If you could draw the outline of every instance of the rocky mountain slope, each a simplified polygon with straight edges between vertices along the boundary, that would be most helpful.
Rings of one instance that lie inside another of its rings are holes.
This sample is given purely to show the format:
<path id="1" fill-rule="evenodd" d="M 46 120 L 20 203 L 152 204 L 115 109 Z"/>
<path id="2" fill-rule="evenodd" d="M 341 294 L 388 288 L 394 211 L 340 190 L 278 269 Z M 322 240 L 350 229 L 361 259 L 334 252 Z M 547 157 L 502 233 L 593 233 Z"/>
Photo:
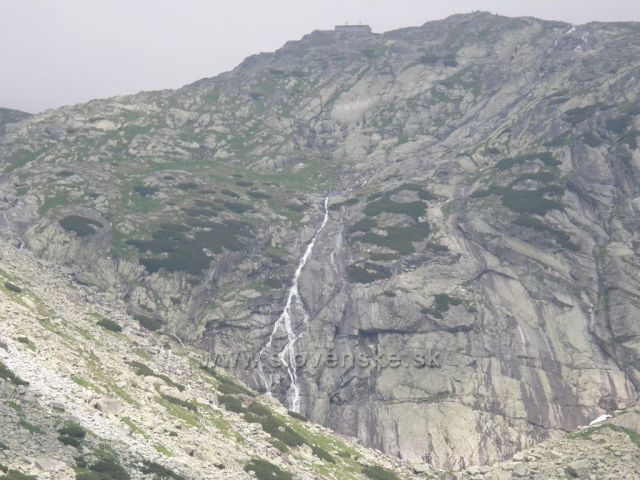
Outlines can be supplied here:
<path id="1" fill-rule="evenodd" d="M 393 455 L 447 469 L 490 464 L 549 439 L 559 438 L 602 414 L 636 405 L 640 383 L 639 285 L 636 270 L 639 218 L 640 26 L 634 23 L 571 25 L 528 18 L 513 19 L 476 12 L 384 34 L 317 31 L 272 53 L 252 56 L 231 72 L 172 91 L 142 93 L 52 110 L 7 127 L 0 143 L 0 221 L 4 238 L 64 268 L 86 291 L 103 293 L 108 301 L 122 301 L 145 329 L 160 331 L 209 352 L 253 388 L 274 395 L 313 420 Z M 247 356 L 250 361 L 230 362 L 230 354 Z"/>
<path id="2" fill-rule="evenodd" d="M 184 479 L 365 479 L 379 471 L 396 478 L 414 478 L 414 467 L 362 447 L 352 439 L 338 437 L 329 430 L 292 415 L 276 401 L 258 398 L 257 394 L 208 364 L 206 352 L 195 350 L 171 335 L 148 332 L 126 313 L 125 306 L 78 286 L 59 270 L 3 243 L 0 247 L 0 323 L 0 477 L 8 471 L 8 478 L 114 480 L 131 478 Z M 433 478 L 425 464 L 419 468 L 426 478 Z M 16 471 L 32 476 L 22 478 Z"/>
<path id="3" fill-rule="evenodd" d="M 5 132 L 5 125 L 18 122 L 27 118 L 31 116 L 30 114 L 12 109 L 0 108 L 0 135 L 3 135 Z"/>

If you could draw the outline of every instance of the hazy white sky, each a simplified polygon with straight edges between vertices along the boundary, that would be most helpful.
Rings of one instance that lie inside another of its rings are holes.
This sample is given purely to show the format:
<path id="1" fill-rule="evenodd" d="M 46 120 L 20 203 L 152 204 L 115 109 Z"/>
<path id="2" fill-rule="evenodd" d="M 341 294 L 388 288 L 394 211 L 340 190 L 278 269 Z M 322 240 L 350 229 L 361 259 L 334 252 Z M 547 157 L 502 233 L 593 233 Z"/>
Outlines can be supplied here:
<path id="1" fill-rule="evenodd" d="M 175 88 L 203 77 L 208 77 L 232 68 L 249 55 L 262 51 L 270 51 L 315 29 L 326 29 L 345 22 L 370 24 L 376 32 L 416 25 L 453 14 L 481 10 L 512 16 L 534 16 L 579 24 L 591 21 L 640 21 L 640 0 L 451 0 L 439 1 L 417 0 L 50 0 L 0 0 L 0 106 L 35 112 L 48 108 L 85 101 L 89 99 L 163 88 Z"/>

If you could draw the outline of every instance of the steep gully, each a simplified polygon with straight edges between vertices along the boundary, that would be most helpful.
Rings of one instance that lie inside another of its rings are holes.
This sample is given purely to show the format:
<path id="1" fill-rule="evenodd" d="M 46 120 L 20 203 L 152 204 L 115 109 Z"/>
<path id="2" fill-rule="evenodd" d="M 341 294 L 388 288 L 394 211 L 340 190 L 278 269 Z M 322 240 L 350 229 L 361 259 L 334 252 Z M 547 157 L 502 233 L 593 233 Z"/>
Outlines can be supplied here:
<path id="1" fill-rule="evenodd" d="M 300 412 L 300 389 L 296 369 L 296 356 L 295 345 L 297 341 L 304 332 L 296 333 L 294 322 L 297 312 L 301 315 L 302 325 L 308 325 L 309 316 L 304 304 L 300 297 L 298 285 L 300 276 L 306 264 L 312 253 L 317 239 L 327 223 L 329 218 L 329 210 L 328 206 L 329 194 L 324 199 L 324 217 L 302 256 L 295 272 L 284 309 L 275 323 L 268 341 L 258 353 L 258 375 L 266 390 L 266 395 L 271 395 L 271 390 L 273 379 L 272 375 L 265 375 L 262 362 L 263 355 L 272 348 L 274 338 L 281 328 L 284 328 L 287 338 L 287 342 L 283 349 L 279 352 L 278 357 L 282 365 L 286 368 L 290 381 L 290 386 L 287 394 L 288 408 L 295 412 Z"/>

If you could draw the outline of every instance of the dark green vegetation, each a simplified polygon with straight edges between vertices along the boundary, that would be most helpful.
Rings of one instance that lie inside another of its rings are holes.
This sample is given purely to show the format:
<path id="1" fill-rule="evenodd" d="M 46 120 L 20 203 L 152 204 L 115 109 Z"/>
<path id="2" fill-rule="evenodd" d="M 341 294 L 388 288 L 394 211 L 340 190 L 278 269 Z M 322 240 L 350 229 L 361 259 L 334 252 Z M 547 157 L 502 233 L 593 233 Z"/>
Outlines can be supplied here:
<path id="1" fill-rule="evenodd" d="M 350 199 L 330 205 L 329 208 L 330 210 L 334 211 L 338 210 L 343 207 L 352 206 L 358 203 L 358 199 L 356 198 L 350 198 Z"/>
<path id="2" fill-rule="evenodd" d="M 426 209 L 426 205 L 421 201 L 415 201 L 402 203 L 389 199 L 390 195 L 387 193 L 384 197 L 367 204 L 363 210 L 366 215 L 372 217 L 382 214 L 383 212 L 399 214 L 405 214 L 416 220 L 421 216 L 425 215 Z"/>
<path id="3" fill-rule="evenodd" d="M 462 300 L 445 294 L 436 294 L 434 297 L 434 301 L 431 307 L 423 310 L 423 312 L 432 316 L 439 319 L 443 319 L 445 313 L 449 310 L 450 306 L 456 306 L 461 304 L 464 302 Z"/>
<path id="4" fill-rule="evenodd" d="M 63 444 L 72 446 L 77 448 L 81 447 L 83 441 L 86 435 L 86 431 L 82 426 L 75 422 L 71 421 L 66 421 L 58 430 L 58 440 Z"/>
<path id="5" fill-rule="evenodd" d="M 104 450 L 98 453 L 98 458 L 89 463 L 82 458 L 76 458 L 76 480 L 129 480 L 130 476 L 126 469 L 120 463 L 117 457 L 111 452 Z"/>
<path id="6" fill-rule="evenodd" d="M 183 408 L 190 411 L 197 412 L 197 407 L 194 403 L 180 399 L 171 395 L 161 394 L 161 398 L 168 402 Z"/>
<path id="7" fill-rule="evenodd" d="M 510 158 L 503 159 L 496 163 L 496 168 L 499 170 L 507 170 L 515 166 L 536 161 L 540 161 L 547 167 L 552 167 L 560 165 L 561 162 L 554 158 L 552 154 L 548 152 L 525 154 Z"/>
<path id="8" fill-rule="evenodd" d="M 354 233 L 362 232 L 364 233 L 368 232 L 377 226 L 376 220 L 372 218 L 365 217 L 354 224 L 350 227 L 349 232 Z"/>
<path id="9" fill-rule="evenodd" d="M 241 413 L 245 411 L 245 409 L 241 401 L 236 397 L 232 395 L 220 395 L 218 398 L 219 403 L 224 406 L 225 409 L 232 412 Z"/>
<path id="10" fill-rule="evenodd" d="M 364 207 L 363 212 L 366 216 L 352 225 L 349 230 L 353 240 L 358 242 L 395 250 L 399 255 L 408 255 L 415 252 L 414 242 L 424 241 L 430 235 L 430 226 L 428 222 L 419 218 L 426 216 L 427 208 L 425 201 L 435 199 L 433 195 L 422 188 L 419 184 L 405 183 L 391 190 L 371 195 L 367 198 L 368 202 Z M 352 265 L 349 269 L 349 276 L 352 281 L 364 283 L 380 278 L 386 278 L 383 270 L 365 265 Z M 403 214 L 409 216 L 409 224 L 378 227 L 376 217 L 384 213 Z M 418 201 L 401 202 L 395 201 L 392 197 L 403 192 L 414 192 L 422 199 Z M 380 233 L 371 230 L 377 229 Z"/>
<path id="11" fill-rule="evenodd" d="M 153 233 L 151 240 L 128 240 L 126 243 L 137 248 L 141 253 L 148 256 L 140 258 L 140 262 L 151 273 L 164 269 L 170 272 L 184 272 L 194 275 L 200 274 L 202 270 L 207 269 L 212 259 L 206 252 L 220 253 L 224 250 L 238 251 L 244 248 L 246 242 L 250 236 L 249 225 L 243 222 L 228 220 L 224 222 L 196 221 L 189 222 L 208 229 L 194 229 L 188 225 L 174 224 L 163 224 Z M 202 213 L 202 208 L 196 212 L 190 211 L 198 216 Z M 224 204 L 228 207 L 229 201 Z"/>
<path id="12" fill-rule="evenodd" d="M 123 327 L 116 322 L 109 319 L 103 318 L 97 322 L 97 326 L 98 325 L 108 330 L 117 333 L 121 332 Z"/>
<path id="13" fill-rule="evenodd" d="M 248 422 L 260 424 L 265 432 L 289 447 L 297 447 L 306 443 L 303 437 L 282 420 L 274 416 L 270 413 L 262 415 L 249 412 L 245 414 L 245 418 Z"/>
<path id="14" fill-rule="evenodd" d="M 354 264 L 347 267 L 347 276 L 350 282 L 357 283 L 371 283 L 375 281 L 391 277 L 391 271 L 380 265 L 369 262 L 364 262 L 363 264 L 359 265 Z"/>
<path id="15" fill-rule="evenodd" d="M 163 326 L 162 322 L 154 318 L 150 317 L 140 314 L 135 314 L 134 319 L 138 321 L 142 327 L 146 329 L 151 331 L 155 331 L 160 330 Z"/>
<path id="16" fill-rule="evenodd" d="M 159 374 L 155 372 L 149 367 L 141 362 L 135 361 L 129 361 L 129 365 L 133 367 L 136 375 L 143 376 L 150 376 L 155 377 L 162 380 L 167 384 L 181 391 L 185 390 L 184 386 L 177 383 L 167 376 L 163 374 Z"/>
<path id="17" fill-rule="evenodd" d="M 330 463 L 336 463 L 332 455 L 318 445 L 307 441 L 304 437 L 290 426 L 282 419 L 274 415 L 269 408 L 257 402 L 255 402 L 245 409 L 237 402 L 232 411 L 245 411 L 244 417 L 246 421 L 260 424 L 265 432 L 271 436 L 274 442 L 274 446 L 282 451 L 286 451 L 289 447 L 294 448 L 307 444 L 311 449 L 313 454 L 320 459 Z M 288 414 L 294 418 L 300 418 L 304 421 L 308 421 L 303 417 L 298 414 L 292 415 L 293 411 Z M 225 402 L 225 407 L 229 409 L 228 404 Z"/>
<path id="18" fill-rule="evenodd" d="M 247 472 L 253 472 L 258 480 L 292 480 L 293 476 L 289 473 L 281 469 L 277 466 L 263 459 L 257 458 L 253 458 L 245 465 L 244 470 Z"/>
<path id="19" fill-rule="evenodd" d="M 301 421 L 307 422 L 308 420 L 305 416 L 298 413 L 294 411 L 287 411 L 288 415 L 291 416 L 291 417 Z"/>
<path id="20" fill-rule="evenodd" d="M 544 215 L 547 211 L 554 210 L 563 210 L 562 204 L 557 200 L 548 198 L 548 195 L 561 196 L 564 190 L 559 187 L 550 186 L 544 188 L 533 190 L 508 190 L 502 193 L 502 201 L 505 206 L 516 213 L 524 213 Z"/>
<path id="21" fill-rule="evenodd" d="M 364 466 L 362 469 L 362 473 L 369 478 L 373 480 L 399 480 L 399 477 L 392 471 L 379 466 Z"/>
<path id="22" fill-rule="evenodd" d="M 157 463 L 148 460 L 144 460 L 143 464 L 141 469 L 142 473 L 149 475 L 153 475 L 153 478 L 159 480 L 187 480 L 184 476 L 180 475 L 169 469 Z"/>
<path id="23" fill-rule="evenodd" d="M 522 226 L 527 227 L 539 232 L 550 234 L 553 239 L 561 246 L 569 250 L 575 251 L 579 251 L 579 246 L 572 242 L 569 235 L 565 232 L 549 226 L 540 220 L 527 214 L 522 214 L 512 223 Z"/>
<path id="24" fill-rule="evenodd" d="M 103 224 L 95 220 L 77 215 L 71 215 L 63 218 L 59 221 L 60 226 L 67 231 L 73 232 L 82 237 L 96 233 L 95 227 L 103 228 Z"/>
<path id="25" fill-rule="evenodd" d="M 37 350 L 36 345 L 27 337 L 22 336 L 16 338 L 17 341 L 27 346 L 30 350 L 35 351 Z"/>
<path id="26" fill-rule="evenodd" d="M 8 368 L 4 363 L 0 361 L 0 378 L 1 378 L 17 386 L 28 386 L 29 383 L 21 379 L 17 376 L 10 370 Z"/>
<path id="27" fill-rule="evenodd" d="M 584 107 L 581 107 L 572 109 L 567 111 L 564 116 L 565 120 L 575 126 L 576 125 L 587 120 L 597 112 L 602 109 L 606 108 L 606 106 L 602 104 L 595 104 Z"/>
<path id="28" fill-rule="evenodd" d="M 554 185 L 550 185 L 534 190 L 523 190 L 519 189 L 515 190 L 509 188 L 493 186 L 485 190 L 478 190 L 471 195 L 472 198 L 480 198 L 492 195 L 500 195 L 503 205 L 516 213 L 537 214 L 542 215 L 551 210 L 564 210 L 563 204 L 555 198 L 561 198 L 564 192 L 564 188 Z"/>
<path id="29" fill-rule="evenodd" d="M 7 280 L 4 284 L 5 288 L 10 291 L 16 293 L 20 293 L 22 292 L 22 288 L 8 281 Z"/>
<path id="30" fill-rule="evenodd" d="M 410 226 L 392 226 L 384 228 L 386 235 L 382 235 L 372 232 L 368 232 L 353 238 L 362 243 L 367 243 L 391 249 L 402 255 L 406 255 L 416 252 L 412 242 L 418 242 L 428 238 L 430 231 L 430 225 L 426 222 L 417 222 Z"/>
<path id="31" fill-rule="evenodd" d="M 220 393 L 229 395 L 240 394 L 247 395 L 253 397 L 257 396 L 254 392 L 238 384 L 228 377 L 219 373 L 216 369 L 205 365 L 201 365 L 201 370 L 213 378 L 217 381 L 217 389 Z"/>

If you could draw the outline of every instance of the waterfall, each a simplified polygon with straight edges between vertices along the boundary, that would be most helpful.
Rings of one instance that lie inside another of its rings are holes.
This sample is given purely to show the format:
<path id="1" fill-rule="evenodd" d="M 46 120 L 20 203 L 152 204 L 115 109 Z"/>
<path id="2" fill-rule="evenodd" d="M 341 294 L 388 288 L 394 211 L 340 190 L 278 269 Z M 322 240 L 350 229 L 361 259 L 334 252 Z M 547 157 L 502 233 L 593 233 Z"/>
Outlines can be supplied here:
<path id="1" fill-rule="evenodd" d="M 307 325 L 309 317 L 299 294 L 298 282 L 303 269 L 312 253 L 316 240 L 328 221 L 329 215 L 328 201 L 329 195 L 324 199 L 324 218 L 300 260 L 292 282 L 284 309 L 275 323 L 269 339 L 265 346 L 260 351 L 258 357 L 258 373 L 267 390 L 267 395 L 271 395 L 271 379 L 264 376 L 261 359 L 264 352 L 270 349 L 274 338 L 281 327 L 285 330 L 287 337 L 287 344 L 277 356 L 285 367 L 291 383 L 287 395 L 290 411 L 299 412 L 300 404 L 300 392 L 296 369 L 296 359 L 295 344 L 299 337 L 295 332 L 292 322 L 295 313 L 294 308 L 299 310 L 303 324 Z"/>

